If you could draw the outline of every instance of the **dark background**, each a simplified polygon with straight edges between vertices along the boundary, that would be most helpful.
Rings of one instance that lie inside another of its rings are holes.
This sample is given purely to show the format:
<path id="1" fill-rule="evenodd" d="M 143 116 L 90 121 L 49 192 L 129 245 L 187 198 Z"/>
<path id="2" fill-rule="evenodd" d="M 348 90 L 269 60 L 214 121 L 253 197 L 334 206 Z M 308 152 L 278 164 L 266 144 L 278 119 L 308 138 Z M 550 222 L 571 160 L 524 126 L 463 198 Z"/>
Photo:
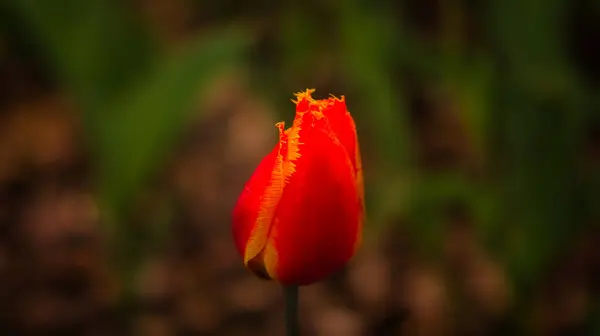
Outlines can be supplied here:
<path id="1" fill-rule="evenodd" d="M 0 2 L 0 334 L 10 335 L 283 335 L 283 297 L 277 284 L 256 279 L 244 269 L 231 240 L 230 215 L 235 200 L 257 163 L 276 143 L 275 122 L 294 117 L 293 92 L 315 87 L 315 98 L 344 94 L 358 127 L 364 164 L 368 215 L 363 248 L 344 271 L 323 282 L 301 290 L 301 324 L 306 335 L 600 335 L 600 0 L 565 0 L 283 1 L 105 0 L 8 0 Z"/>

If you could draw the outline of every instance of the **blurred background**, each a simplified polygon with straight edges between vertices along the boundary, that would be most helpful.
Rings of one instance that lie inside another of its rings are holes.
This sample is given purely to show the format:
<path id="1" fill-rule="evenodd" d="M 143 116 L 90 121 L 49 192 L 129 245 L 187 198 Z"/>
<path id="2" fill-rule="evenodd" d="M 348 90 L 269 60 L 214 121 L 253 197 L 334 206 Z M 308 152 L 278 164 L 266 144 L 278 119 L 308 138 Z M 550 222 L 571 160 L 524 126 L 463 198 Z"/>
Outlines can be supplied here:
<path id="1" fill-rule="evenodd" d="M 276 283 L 260 281 L 245 270 L 231 240 L 230 215 L 235 200 L 257 164 L 276 142 L 276 121 L 294 119 L 293 92 L 316 87 L 315 99 L 343 94 L 358 126 L 366 180 L 368 217 L 364 245 L 348 267 L 325 282 L 301 289 L 301 323 L 305 335 L 600 335 L 600 2 L 596 0 L 412 0 L 268 2 L 171 0 L 9 0 L 0 2 L 0 330 L 3 335 L 283 335 L 283 295 Z"/>

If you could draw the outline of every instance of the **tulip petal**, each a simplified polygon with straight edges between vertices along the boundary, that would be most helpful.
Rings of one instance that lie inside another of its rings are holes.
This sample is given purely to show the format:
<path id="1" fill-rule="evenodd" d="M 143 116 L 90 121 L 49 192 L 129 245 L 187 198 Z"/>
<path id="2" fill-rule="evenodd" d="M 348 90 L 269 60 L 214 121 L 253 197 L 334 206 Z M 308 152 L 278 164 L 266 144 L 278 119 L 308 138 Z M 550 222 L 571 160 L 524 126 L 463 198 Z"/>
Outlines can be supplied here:
<path id="1" fill-rule="evenodd" d="M 236 248 L 241 255 L 244 256 L 248 239 L 257 219 L 262 195 L 271 177 L 271 173 L 273 169 L 280 145 L 278 143 L 269 154 L 262 160 L 249 180 L 245 185 L 243 190 L 237 201 L 233 211 L 233 226 L 232 226 Z"/>
<path id="2" fill-rule="evenodd" d="M 345 97 L 338 98 L 332 95 L 327 100 L 315 100 L 311 97 L 315 89 L 307 89 L 306 91 L 295 94 L 297 98 L 296 102 L 296 112 L 310 111 L 322 113 L 329 121 L 329 125 L 345 149 L 352 162 L 354 169 L 358 194 L 361 201 L 361 227 L 358 231 L 362 232 L 362 222 L 365 216 L 364 211 L 365 207 L 364 200 L 364 188 L 363 169 L 355 123 L 348 110 L 345 101 Z M 357 241 L 357 248 L 360 243 L 362 236 Z"/>
<path id="3" fill-rule="evenodd" d="M 279 142 L 271 152 L 263 159 L 245 187 L 235 206 L 233 216 L 233 230 L 237 249 L 243 257 L 245 265 L 259 275 L 267 276 L 262 269 L 262 261 L 252 263 L 253 260 L 258 258 L 266 245 L 275 210 L 283 192 L 283 159 L 287 149 L 287 136 L 284 132 L 284 123 L 278 123 L 279 135 Z"/>
<path id="4" fill-rule="evenodd" d="M 347 109 L 344 96 L 340 98 L 333 96 L 328 99 L 322 100 L 314 100 L 311 95 L 315 89 L 309 89 L 304 92 L 296 93 L 297 101 L 296 111 L 299 112 L 311 111 L 321 113 L 329 120 L 329 125 L 347 152 L 352 161 L 355 171 L 359 170 L 360 156 L 358 152 L 358 144 L 355 124 L 350 114 Z"/>
<path id="5" fill-rule="evenodd" d="M 282 284 L 309 284 L 322 278 L 341 268 L 353 255 L 357 241 L 360 235 L 358 218 L 362 212 L 361 199 L 358 195 L 354 165 L 346 150 L 329 125 L 329 121 L 321 113 L 310 111 L 305 113 L 297 113 L 294 125 L 289 131 L 290 141 L 288 145 L 288 166 L 294 165 L 294 170 L 286 179 L 284 191 L 276 211 L 267 246 L 271 246 L 278 256 L 271 261 L 265 257 L 265 266 Z M 296 150 L 291 139 L 294 135 L 298 138 Z"/>

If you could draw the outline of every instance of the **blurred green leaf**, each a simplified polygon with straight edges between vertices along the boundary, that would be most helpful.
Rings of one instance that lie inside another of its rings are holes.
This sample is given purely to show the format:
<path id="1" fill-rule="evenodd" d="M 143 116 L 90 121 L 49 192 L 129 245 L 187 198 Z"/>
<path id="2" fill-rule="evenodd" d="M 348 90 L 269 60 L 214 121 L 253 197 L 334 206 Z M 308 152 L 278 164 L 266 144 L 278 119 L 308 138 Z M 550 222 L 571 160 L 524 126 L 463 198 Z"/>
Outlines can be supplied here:
<path id="1" fill-rule="evenodd" d="M 395 33 L 398 28 L 389 16 L 384 16 L 379 12 L 362 5 L 359 1 L 353 1 L 345 4 L 340 11 L 341 28 L 340 55 L 346 75 L 351 84 L 361 96 L 361 104 L 360 108 L 365 113 L 355 113 L 358 125 L 365 124 L 373 132 L 379 151 L 378 156 L 382 165 L 391 165 L 388 169 L 395 170 L 401 167 L 407 167 L 410 159 L 409 148 L 408 119 L 402 89 L 395 83 L 393 75 L 390 70 L 393 63 L 393 45 L 398 42 Z"/>
<path id="2" fill-rule="evenodd" d="M 193 42 L 180 54 L 168 58 L 159 54 L 157 47 L 131 8 L 117 0 L 92 0 L 83 2 L 75 0 L 61 0 L 50 2 L 38 0 L 25 0 L 9 7 L 20 16 L 32 35 L 48 53 L 47 57 L 53 62 L 58 80 L 75 94 L 75 98 L 82 104 L 87 130 L 87 139 L 100 168 L 100 187 L 103 200 L 121 210 L 169 146 L 176 132 L 180 131 L 201 89 L 206 87 L 214 75 L 228 67 L 239 63 L 247 37 L 239 32 L 226 31 L 210 34 L 200 41 Z"/>
<path id="3" fill-rule="evenodd" d="M 555 0 L 546 1 L 536 0 L 531 1 L 507 0 L 491 0 L 488 8 L 490 17 L 489 24 L 496 43 L 501 46 L 502 50 L 514 66 L 519 66 L 519 70 L 526 71 L 525 64 L 529 64 L 531 71 L 537 71 L 541 67 L 545 68 L 552 67 L 559 60 L 560 52 L 560 35 L 557 30 L 561 27 L 559 20 L 563 21 L 564 7 L 565 1 Z"/>
<path id="4" fill-rule="evenodd" d="M 87 116 L 98 111 L 100 107 L 107 104 L 143 74 L 157 57 L 157 49 L 155 43 L 131 8 L 117 0 L 91 0 L 87 1 L 69 0 L 46 1 L 40 0 L 24 0 L 15 2 L 13 7 L 28 26 L 32 35 L 41 45 L 55 65 L 55 73 L 61 82 L 67 86 L 85 106 Z"/>
<path id="5" fill-rule="evenodd" d="M 173 144 L 176 134 L 180 132 L 193 109 L 194 104 L 199 102 L 200 95 L 218 74 L 241 64 L 243 52 L 248 40 L 244 34 L 236 31 L 225 31 L 211 34 L 193 43 L 181 53 L 167 59 L 150 72 L 143 84 L 133 88 L 124 95 L 127 99 L 120 100 L 113 106 L 109 108 L 110 112 L 102 121 L 101 143 L 97 159 L 101 169 L 100 187 L 103 200 L 113 205 L 115 209 L 120 210 L 126 205 L 140 185 L 156 167 L 159 160 L 163 158 Z"/>
<path id="6" fill-rule="evenodd" d="M 461 67 L 462 72 L 453 74 L 456 90 L 457 99 L 459 103 L 459 107 L 465 121 L 470 138 L 474 143 L 478 154 L 485 154 L 487 151 L 489 129 L 490 117 L 492 112 L 490 99 L 492 95 L 492 68 L 490 64 L 485 58 L 479 57 L 471 60 L 468 66 Z M 453 81 L 451 78 L 447 77 L 445 81 Z"/>
<path id="7" fill-rule="evenodd" d="M 441 256 L 444 238 L 448 229 L 449 220 L 453 210 L 462 210 L 471 215 L 478 231 L 484 231 L 489 229 L 489 221 L 495 210 L 492 203 L 493 197 L 487 190 L 487 185 L 477 184 L 470 180 L 465 174 L 448 172 L 436 173 L 422 173 L 413 189 L 410 211 L 410 229 L 418 240 L 417 244 L 422 255 L 438 260 Z"/>
<path id="8" fill-rule="evenodd" d="M 582 222 L 579 200 L 576 196 L 580 193 L 575 178 L 577 174 L 577 149 L 581 142 L 581 121 L 578 107 L 567 99 L 559 97 L 549 100 L 523 96 L 525 92 L 517 92 L 513 89 L 507 91 L 509 101 L 505 103 L 505 118 L 504 132 L 507 146 L 504 159 L 507 179 L 504 188 L 504 210 L 513 218 L 501 224 L 513 231 L 513 239 L 507 242 L 507 249 L 511 273 L 520 285 L 530 286 L 534 280 L 539 278 L 546 267 L 567 246 L 571 239 L 578 231 Z"/>
<path id="9" fill-rule="evenodd" d="M 503 174 L 502 183 L 498 185 L 500 209 L 497 213 L 493 232 L 504 232 L 503 260 L 516 292 L 515 320 L 524 320 L 528 317 L 518 315 L 530 302 L 539 281 L 543 279 L 550 266 L 563 255 L 575 236 L 580 233 L 586 222 L 584 209 L 586 202 L 581 183 L 577 181 L 583 130 L 583 110 L 586 99 L 569 58 L 566 45 L 568 2 L 560 0 L 544 1 L 492 0 L 488 9 L 488 22 L 493 44 L 498 48 L 497 62 L 499 71 L 496 76 L 493 130 L 497 142 L 494 150 L 497 173 Z"/>
<path id="10" fill-rule="evenodd" d="M 412 161 L 409 141 L 410 137 L 406 104 L 403 89 L 394 76 L 393 69 L 394 59 L 393 52 L 400 40 L 400 28 L 390 16 L 384 14 L 382 8 L 376 9 L 360 1 L 352 1 L 344 4 L 338 13 L 340 22 L 340 35 L 338 57 L 342 62 L 341 67 L 344 78 L 354 97 L 348 107 L 355 118 L 359 134 L 370 134 L 374 141 L 375 159 L 379 170 L 371 184 L 367 184 L 369 218 L 379 220 L 383 219 L 387 221 L 389 217 L 397 215 L 405 210 L 403 206 L 407 199 L 409 174 Z M 370 185 L 379 187 L 370 191 Z M 368 153 L 363 146 L 363 153 Z"/>

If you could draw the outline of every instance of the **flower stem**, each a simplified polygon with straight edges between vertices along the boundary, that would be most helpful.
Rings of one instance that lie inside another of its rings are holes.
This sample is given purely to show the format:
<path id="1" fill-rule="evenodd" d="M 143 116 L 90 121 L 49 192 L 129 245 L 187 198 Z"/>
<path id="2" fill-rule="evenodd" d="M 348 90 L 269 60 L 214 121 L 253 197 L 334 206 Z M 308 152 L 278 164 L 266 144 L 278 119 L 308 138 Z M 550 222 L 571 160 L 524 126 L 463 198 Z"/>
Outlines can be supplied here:
<path id="1" fill-rule="evenodd" d="M 298 305 L 299 307 L 298 290 L 298 286 L 294 285 L 284 287 L 285 301 L 285 311 L 286 333 L 287 336 L 300 336 L 299 328 Z"/>

